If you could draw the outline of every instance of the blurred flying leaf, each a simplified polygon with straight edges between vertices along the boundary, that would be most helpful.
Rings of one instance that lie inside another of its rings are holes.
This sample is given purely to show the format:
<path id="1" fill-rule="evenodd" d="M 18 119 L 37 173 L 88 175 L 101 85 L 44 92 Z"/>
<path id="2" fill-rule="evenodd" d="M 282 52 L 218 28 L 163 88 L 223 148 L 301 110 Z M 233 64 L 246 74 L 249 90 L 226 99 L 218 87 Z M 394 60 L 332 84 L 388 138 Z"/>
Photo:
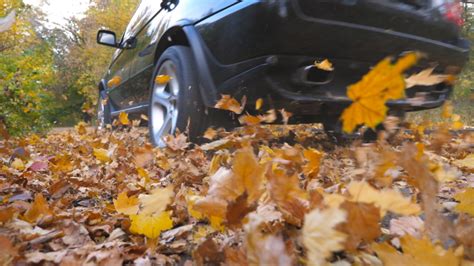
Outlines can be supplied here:
<path id="1" fill-rule="evenodd" d="M 155 80 L 156 83 L 160 85 L 164 85 L 170 82 L 172 78 L 170 77 L 172 76 L 166 75 L 158 75 Z"/>
<path id="2" fill-rule="evenodd" d="M 255 109 L 257 110 L 260 110 L 263 104 L 263 100 L 264 99 L 260 98 L 258 99 L 257 100 L 255 105 Z"/>
<path id="3" fill-rule="evenodd" d="M 243 111 L 245 107 L 246 103 L 246 99 L 245 95 L 242 99 L 242 104 L 241 104 L 235 99 L 229 95 L 222 95 L 222 98 L 216 103 L 215 108 L 225 110 L 227 110 L 237 114 L 241 114 Z"/>
<path id="4" fill-rule="evenodd" d="M 122 112 L 119 115 L 119 121 L 121 125 L 129 125 L 130 123 L 129 116 L 128 118 L 128 113 Z"/>
<path id="5" fill-rule="evenodd" d="M 405 97 L 405 84 L 403 72 L 415 64 L 419 56 L 415 53 L 410 53 L 399 59 L 393 66 L 390 58 L 386 58 L 376 65 L 369 73 L 364 76 L 362 80 L 348 87 L 347 92 L 348 97 L 354 102 L 349 107 L 345 109 L 341 117 L 343 124 L 343 130 L 349 133 L 353 132 L 358 125 L 365 125 L 373 129 L 385 119 L 388 109 L 385 104 L 389 100 L 395 100 Z"/>
<path id="6" fill-rule="evenodd" d="M 314 62 L 314 65 L 319 69 L 326 71 L 333 71 L 334 69 L 334 68 L 332 64 L 328 59 L 324 59 L 323 61 L 319 62 L 318 61 Z"/>
<path id="7" fill-rule="evenodd" d="M 447 75 L 433 74 L 433 72 L 435 68 L 428 68 L 416 74 L 414 74 L 409 77 L 405 79 L 407 89 L 416 86 L 430 86 L 438 84 L 446 81 L 450 76 L 451 75 Z"/>

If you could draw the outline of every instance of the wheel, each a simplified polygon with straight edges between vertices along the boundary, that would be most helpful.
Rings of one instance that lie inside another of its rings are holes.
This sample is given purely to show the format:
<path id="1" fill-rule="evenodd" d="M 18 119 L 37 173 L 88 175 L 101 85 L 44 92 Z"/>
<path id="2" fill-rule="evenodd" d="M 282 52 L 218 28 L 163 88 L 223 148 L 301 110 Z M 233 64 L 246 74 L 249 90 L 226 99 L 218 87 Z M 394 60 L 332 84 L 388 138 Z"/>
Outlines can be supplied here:
<path id="1" fill-rule="evenodd" d="M 181 132 L 187 132 L 189 138 L 193 141 L 199 141 L 205 130 L 212 125 L 221 125 L 223 122 L 223 118 L 215 115 L 217 110 L 206 108 L 203 103 L 198 84 L 198 79 L 195 72 L 197 68 L 191 52 L 190 48 L 183 46 L 172 46 L 164 52 L 157 62 L 151 83 L 149 113 L 149 127 L 151 140 L 154 145 L 164 147 L 165 145 L 163 139 L 166 135 L 173 134 L 178 130 Z M 172 78 L 167 84 L 158 84 L 155 80 L 158 75 L 166 75 Z"/>
<path id="2" fill-rule="evenodd" d="M 111 124 L 112 120 L 111 122 L 110 104 L 109 104 L 107 99 L 106 99 L 101 91 L 99 94 L 97 109 L 97 125 L 99 129 L 101 129 L 105 128 L 107 124 Z"/>

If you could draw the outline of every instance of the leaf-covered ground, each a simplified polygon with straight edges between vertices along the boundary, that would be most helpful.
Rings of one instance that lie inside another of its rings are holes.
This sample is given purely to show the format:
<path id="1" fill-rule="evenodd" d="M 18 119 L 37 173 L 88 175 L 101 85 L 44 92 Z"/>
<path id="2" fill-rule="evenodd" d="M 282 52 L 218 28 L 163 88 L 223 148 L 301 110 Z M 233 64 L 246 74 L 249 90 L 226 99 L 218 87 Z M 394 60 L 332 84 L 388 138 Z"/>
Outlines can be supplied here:
<path id="1" fill-rule="evenodd" d="M 5 264 L 119 265 L 123 263 L 142 265 L 305 265 L 473 265 L 474 259 L 474 134 L 468 131 L 453 133 L 441 128 L 425 135 L 421 127 L 414 127 L 411 132 L 403 131 L 389 141 L 381 140 L 375 144 L 367 144 L 357 141 L 349 146 L 335 146 L 316 125 L 287 126 L 249 126 L 231 133 L 210 131 L 205 135 L 213 141 L 200 146 L 188 143 L 183 135 L 168 139 L 168 148 L 155 149 L 149 144 L 146 130 L 128 125 L 114 131 L 93 129 L 80 125 L 73 130 L 57 131 L 42 137 L 35 136 L 0 141 L 0 263 Z"/>

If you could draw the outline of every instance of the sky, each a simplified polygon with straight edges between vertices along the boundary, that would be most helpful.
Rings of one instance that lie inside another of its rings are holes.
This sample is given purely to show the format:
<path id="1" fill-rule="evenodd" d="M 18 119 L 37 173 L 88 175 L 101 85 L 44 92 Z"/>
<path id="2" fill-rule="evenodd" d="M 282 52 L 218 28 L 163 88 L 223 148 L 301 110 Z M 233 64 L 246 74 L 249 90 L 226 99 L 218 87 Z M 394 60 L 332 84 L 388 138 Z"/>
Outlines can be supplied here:
<path id="1" fill-rule="evenodd" d="M 33 6 L 38 7 L 46 14 L 51 24 L 48 26 L 54 27 L 55 24 L 64 25 L 67 21 L 67 19 L 73 16 L 80 17 L 87 9 L 89 5 L 90 0 L 28 0 L 24 0 L 25 3 Z"/>

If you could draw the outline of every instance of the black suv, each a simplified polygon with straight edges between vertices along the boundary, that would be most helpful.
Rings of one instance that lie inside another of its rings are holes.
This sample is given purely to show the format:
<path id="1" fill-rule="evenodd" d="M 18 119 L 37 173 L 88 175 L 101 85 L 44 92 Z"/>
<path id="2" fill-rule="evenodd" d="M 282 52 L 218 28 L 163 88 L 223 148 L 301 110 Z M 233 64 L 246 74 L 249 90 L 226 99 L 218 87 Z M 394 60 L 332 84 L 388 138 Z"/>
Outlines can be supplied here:
<path id="1" fill-rule="evenodd" d="M 99 120 L 101 124 L 110 123 L 111 119 L 123 112 L 131 114 L 148 114 L 151 139 L 157 145 L 162 145 L 162 137 L 178 130 L 188 130 L 190 137 L 196 139 L 210 126 L 230 125 L 232 119 L 229 115 L 213 108 L 224 93 L 239 99 L 245 95 L 250 103 L 263 97 L 266 109 L 284 109 L 295 114 L 293 122 L 323 122 L 328 129 L 337 122 L 342 110 L 351 103 L 346 94 L 347 86 L 357 81 L 379 61 L 388 56 L 398 56 L 408 51 L 418 51 L 426 55 L 413 71 L 436 66 L 435 73 L 458 74 L 467 60 L 469 44 L 459 36 L 462 21 L 460 3 L 453 0 L 164 0 L 142 0 L 121 39 L 117 41 L 114 32 L 102 30 L 98 33 L 98 43 L 117 48 L 107 73 L 100 83 Z M 448 83 L 432 86 L 416 86 L 407 90 L 407 99 L 387 103 L 391 110 L 404 112 L 440 107 L 453 89 Z M 314 67 L 313 62 L 328 59 L 333 63 L 334 71 L 327 71 Z M 169 82 L 159 81 L 165 77 L 170 76 Z"/>

